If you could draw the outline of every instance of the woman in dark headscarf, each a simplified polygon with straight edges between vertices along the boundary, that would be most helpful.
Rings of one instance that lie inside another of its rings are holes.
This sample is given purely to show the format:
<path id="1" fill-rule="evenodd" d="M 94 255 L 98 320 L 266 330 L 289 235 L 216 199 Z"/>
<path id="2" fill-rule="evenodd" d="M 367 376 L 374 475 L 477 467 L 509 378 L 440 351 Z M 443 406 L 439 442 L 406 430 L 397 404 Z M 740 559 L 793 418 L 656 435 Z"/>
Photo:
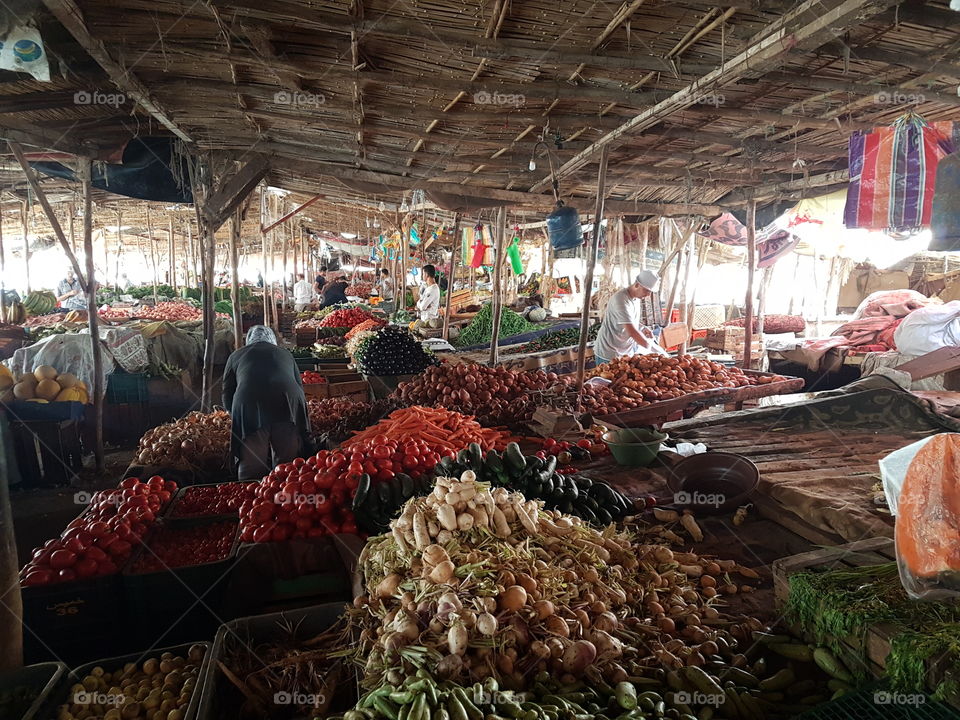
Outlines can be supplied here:
<path id="1" fill-rule="evenodd" d="M 238 463 L 238 479 L 243 480 L 261 478 L 278 464 L 291 461 L 309 450 L 309 419 L 299 370 L 291 353 L 277 346 L 274 331 L 262 325 L 252 327 L 247 334 L 246 345 L 231 354 L 225 368 L 223 380 L 223 403 L 232 416 L 232 452 Z"/>

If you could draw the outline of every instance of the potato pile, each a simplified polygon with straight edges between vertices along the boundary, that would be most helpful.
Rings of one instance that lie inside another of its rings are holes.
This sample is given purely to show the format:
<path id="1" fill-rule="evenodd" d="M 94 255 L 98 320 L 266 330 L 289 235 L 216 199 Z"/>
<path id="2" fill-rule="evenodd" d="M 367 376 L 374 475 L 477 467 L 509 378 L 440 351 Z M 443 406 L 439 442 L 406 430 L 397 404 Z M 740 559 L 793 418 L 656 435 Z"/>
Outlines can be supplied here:
<path id="1" fill-rule="evenodd" d="M 592 370 L 591 376 L 610 380 L 611 384 L 603 390 L 591 392 L 603 401 L 602 411 L 611 412 L 622 411 L 652 402 L 677 398 L 685 394 L 716 388 L 732 388 L 769 383 L 783 378 L 769 375 L 757 376 L 746 375 L 740 368 L 726 366 L 705 359 L 687 355 L 672 357 L 656 355 L 637 355 L 615 359 Z"/>
<path id="2" fill-rule="evenodd" d="M 54 367 L 47 365 L 38 366 L 33 373 L 25 373 L 15 380 L 11 372 L 4 366 L 0 365 L 0 402 L 7 403 L 17 400 L 39 403 L 71 401 L 89 403 L 90 399 L 86 385 L 71 373 L 59 373 Z"/>
<path id="3" fill-rule="evenodd" d="M 94 667 L 87 676 L 70 688 L 66 703 L 59 706 L 56 715 L 57 720 L 79 720 L 85 718 L 101 718 L 105 720 L 183 720 L 196 685 L 200 668 L 206 651 L 205 646 L 197 644 L 190 647 L 186 658 L 165 651 L 159 658 L 146 659 L 141 666 L 131 662 L 112 672 L 107 672 L 101 667 Z"/>

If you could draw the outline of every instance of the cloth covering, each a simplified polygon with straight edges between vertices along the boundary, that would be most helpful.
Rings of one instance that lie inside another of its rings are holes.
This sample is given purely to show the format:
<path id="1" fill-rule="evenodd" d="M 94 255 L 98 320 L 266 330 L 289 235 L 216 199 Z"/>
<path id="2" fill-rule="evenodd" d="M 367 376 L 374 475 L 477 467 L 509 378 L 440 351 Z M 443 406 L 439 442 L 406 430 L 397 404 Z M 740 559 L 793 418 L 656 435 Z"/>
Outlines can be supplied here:
<path id="1" fill-rule="evenodd" d="M 302 449 L 309 447 L 310 424 L 300 373 L 292 353 L 267 341 L 249 344 L 231 354 L 226 364 L 223 379 L 223 404 L 232 416 L 232 455 L 240 459 L 243 440 L 260 430 L 282 423 L 293 422 L 300 437 Z"/>

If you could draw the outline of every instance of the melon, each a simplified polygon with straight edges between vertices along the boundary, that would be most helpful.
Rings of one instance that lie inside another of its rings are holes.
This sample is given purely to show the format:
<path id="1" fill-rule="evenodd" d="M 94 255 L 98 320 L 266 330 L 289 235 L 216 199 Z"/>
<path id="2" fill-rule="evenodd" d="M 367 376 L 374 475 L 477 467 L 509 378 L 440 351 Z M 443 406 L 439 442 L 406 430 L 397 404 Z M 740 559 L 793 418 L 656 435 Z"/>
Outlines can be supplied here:
<path id="1" fill-rule="evenodd" d="M 0 375 L 0 392 L 8 390 L 14 386 L 14 381 L 12 376 L 6 375 Z"/>
<path id="2" fill-rule="evenodd" d="M 26 402 L 30 402 L 42 404 L 48 404 L 49 400 L 42 398 L 30 398 L 26 400 Z"/>
<path id="3" fill-rule="evenodd" d="M 82 396 L 80 391 L 75 388 L 68 387 L 63 389 L 56 397 L 55 400 L 59 402 L 69 401 L 80 402 L 82 401 Z"/>
<path id="4" fill-rule="evenodd" d="M 52 379 L 45 379 L 39 382 L 35 390 L 36 397 L 48 400 L 52 400 L 55 399 L 62 389 L 58 383 Z"/>
<path id="5" fill-rule="evenodd" d="M 84 391 L 88 390 L 87 386 L 84 381 L 78 379 L 75 384 L 75 387 Z"/>
<path id="6" fill-rule="evenodd" d="M 33 398 L 35 395 L 35 385 L 27 382 L 21 382 L 14 385 L 13 392 L 17 399 L 25 400 Z"/>
<path id="7" fill-rule="evenodd" d="M 64 389 L 76 387 L 78 381 L 77 377 L 71 373 L 63 373 L 56 377 L 56 382 Z"/>
<path id="8" fill-rule="evenodd" d="M 15 396 L 12 389 L 10 389 L 0 394 L 0 404 L 8 404 L 16 400 Z"/>
<path id="9" fill-rule="evenodd" d="M 58 376 L 58 371 L 50 365 L 40 365 L 34 371 L 34 375 L 38 381 L 47 380 L 53 380 Z"/>
<path id="10" fill-rule="evenodd" d="M 12 379 L 13 375 L 9 368 L 1 364 L 0 365 L 0 377 L 7 377 Z"/>
<path id="11" fill-rule="evenodd" d="M 34 386 L 39 382 L 36 376 L 32 373 L 24 373 L 19 376 L 17 382 L 20 383 L 28 383 Z"/>
<path id="12" fill-rule="evenodd" d="M 89 404 L 90 400 L 89 395 L 86 389 L 76 389 L 80 396 L 80 400 L 79 401 L 85 404 Z"/>

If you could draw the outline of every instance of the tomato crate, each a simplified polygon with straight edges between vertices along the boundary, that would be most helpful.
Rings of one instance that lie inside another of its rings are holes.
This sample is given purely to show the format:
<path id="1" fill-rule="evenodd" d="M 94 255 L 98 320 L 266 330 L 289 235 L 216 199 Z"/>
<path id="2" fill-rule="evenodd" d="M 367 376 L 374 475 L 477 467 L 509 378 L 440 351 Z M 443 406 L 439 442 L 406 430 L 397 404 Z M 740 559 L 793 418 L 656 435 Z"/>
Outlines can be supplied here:
<path id="1" fill-rule="evenodd" d="M 184 641 L 191 637 L 203 637 L 210 635 L 223 618 L 224 595 L 236 560 L 239 519 L 219 520 L 203 518 L 195 518 L 172 524 L 165 520 L 148 534 L 144 543 L 134 553 L 122 574 L 123 586 L 130 625 L 142 644 L 150 645 L 163 641 Z M 149 546 L 161 532 L 211 525 L 219 522 L 228 522 L 236 524 L 230 550 L 224 558 L 205 563 L 147 572 L 135 572 L 134 568 L 139 558 L 150 551 Z"/>
<path id="2" fill-rule="evenodd" d="M 99 667 L 109 674 L 121 669 L 128 663 L 142 664 L 147 659 L 158 658 L 164 653 L 169 652 L 176 656 L 187 657 L 190 646 L 199 645 L 205 649 L 204 657 L 198 669 L 196 684 L 186 710 L 183 715 L 183 720 L 194 720 L 202 693 L 202 686 L 212 654 L 212 644 L 206 641 L 180 643 L 164 647 L 152 647 L 148 649 L 117 656 L 95 660 L 76 667 L 66 675 L 58 693 L 51 695 L 51 706 L 55 711 L 56 706 L 67 702 L 73 685 L 79 682 L 95 668 Z M 49 714 L 49 719 L 57 716 L 54 714 Z"/>
<path id="3" fill-rule="evenodd" d="M 381 376 L 365 375 L 364 378 L 368 381 L 372 395 L 374 400 L 385 399 L 391 395 L 397 388 L 399 384 L 412 380 L 417 374 L 403 374 L 405 375 Z"/>
<path id="4" fill-rule="evenodd" d="M 17 714 L 3 720 L 46 720 L 53 715 L 52 696 L 58 696 L 60 688 L 66 680 L 67 666 L 61 662 L 46 662 L 22 667 L 0 674 L 0 696 L 20 688 L 27 688 L 36 695 L 23 714 Z"/>
<path id="5" fill-rule="evenodd" d="M 108 404 L 142 404 L 148 401 L 147 377 L 146 373 L 129 373 L 118 370 L 108 376 L 105 399 Z"/>
<path id="6" fill-rule="evenodd" d="M 203 679 L 201 696 L 195 720 L 218 720 L 222 718 L 237 717 L 244 698 L 237 688 L 225 675 L 220 664 L 231 653 L 241 649 L 253 650 L 260 644 L 290 637 L 296 640 L 309 639 L 331 628 L 344 613 L 346 608 L 344 603 L 327 603 L 293 610 L 234 619 L 220 626 L 214 640 L 210 659 Z M 341 713 L 353 707 L 357 701 L 358 682 L 342 682 L 337 685 L 331 711 Z M 351 670 L 351 680 L 356 677 L 355 670 Z"/>
<path id="7" fill-rule="evenodd" d="M 88 660 L 92 646 L 97 648 L 96 652 L 114 652 L 122 649 L 118 635 L 118 620 L 124 617 L 124 590 L 121 573 L 48 585 L 21 587 L 24 627 L 30 629 L 23 634 L 25 662 L 39 662 L 53 659 L 74 662 Z"/>
<path id="8" fill-rule="evenodd" d="M 230 579 L 226 612 L 231 617 L 239 617 L 260 612 L 302 607 L 326 602 L 349 601 L 363 591 L 358 569 L 358 558 L 364 543 L 357 535 L 344 534 L 315 538 L 293 539 L 284 542 L 244 543 L 238 548 L 236 565 Z"/>
<path id="9" fill-rule="evenodd" d="M 249 485 L 249 482 L 232 481 L 224 483 L 215 483 L 192 485 L 180 488 L 171 500 L 167 509 L 163 516 L 164 522 L 169 525 L 188 524 L 196 520 L 211 521 L 226 521 L 239 519 L 239 507 L 235 512 L 212 515 L 178 515 L 177 506 L 190 491 L 199 488 L 212 488 L 227 485 Z"/>
<path id="10" fill-rule="evenodd" d="M 365 401 L 369 400 L 370 387 L 368 382 L 362 379 L 352 380 L 343 380 L 339 377 L 332 375 L 327 383 L 310 384 L 304 385 L 304 393 L 309 397 L 324 399 L 336 397 L 347 397 L 354 400 Z"/>

